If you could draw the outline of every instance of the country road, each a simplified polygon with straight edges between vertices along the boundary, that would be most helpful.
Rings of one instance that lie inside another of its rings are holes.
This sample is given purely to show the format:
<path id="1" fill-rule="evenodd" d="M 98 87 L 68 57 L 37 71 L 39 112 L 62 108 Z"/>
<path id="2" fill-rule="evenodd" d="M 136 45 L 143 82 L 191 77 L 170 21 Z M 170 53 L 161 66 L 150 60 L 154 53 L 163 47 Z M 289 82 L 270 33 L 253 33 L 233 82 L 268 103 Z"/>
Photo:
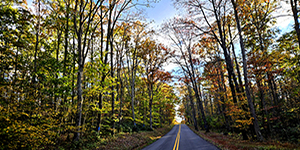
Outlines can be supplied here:
<path id="1" fill-rule="evenodd" d="M 212 144 L 206 141 L 197 135 L 184 124 L 180 124 L 182 125 L 175 125 L 171 131 L 161 138 L 155 142 L 148 146 L 143 149 L 144 150 L 218 150 L 218 148 Z"/>

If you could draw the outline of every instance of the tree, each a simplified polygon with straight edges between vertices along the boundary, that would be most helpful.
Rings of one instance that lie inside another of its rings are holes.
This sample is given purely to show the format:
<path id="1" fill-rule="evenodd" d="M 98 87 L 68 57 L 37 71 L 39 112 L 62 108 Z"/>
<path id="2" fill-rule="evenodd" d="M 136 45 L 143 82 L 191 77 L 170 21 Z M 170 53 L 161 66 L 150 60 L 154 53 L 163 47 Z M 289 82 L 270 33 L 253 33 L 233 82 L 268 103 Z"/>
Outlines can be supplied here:
<path id="1" fill-rule="evenodd" d="M 299 1 L 295 0 L 290 0 L 290 3 L 293 15 L 294 22 L 294 26 L 297 36 L 299 49 L 300 47 L 300 31 L 299 22 L 298 17 L 299 19 L 298 13 L 299 11 L 297 7 L 298 6 L 297 2 Z"/>
<path id="2" fill-rule="evenodd" d="M 171 21 L 168 23 L 166 23 L 164 27 L 167 32 L 169 37 L 174 44 L 177 45 L 173 48 L 176 49 L 180 55 L 174 55 L 177 52 L 173 52 L 173 56 L 174 59 L 176 64 L 178 64 L 185 73 L 189 78 L 189 81 L 192 82 L 192 86 L 197 100 L 198 108 L 201 112 L 202 118 L 204 125 L 204 127 L 208 133 L 209 129 L 204 111 L 204 110 L 201 98 L 201 92 L 200 88 L 201 78 L 198 77 L 200 72 L 197 70 L 196 66 L 197 66 L 201 65 L 201 61 L 193 56 L 194 53 L 195 55 L 196 48 L 194 43 L 194 39 L 195 31 L 191 30 L 185 26 L 175 21 Z"/>
<path id="3" fill-rule="evenodd" d="M 1 59 L 0 70 L 1 93 L 0 114 L 0 136 L 2 140 L 0 146 L 6 149 L 40 149 L 64 145 L 68 149 L 79 143 L 85 144 L 86 137 L 90 137 L 89 142 L 96 142 L 99 138 L 111 136 L 115 131 L 115 123 L 123 118 L 124 124 L 119 131 L 132 132 L 132 111 L 135 116 L 136 126 L 141 128 L 141 123 L 145 123 L 148 118 L 148 106 L 149 98 L 146 93 L 147 87 L 142 74 L 147 74 L 141 64 L 142 55 L 147 55 L 148 47 L 155 49 L 151 55 L 162 53 L 161 60 L 157 59 L 159 63 L 164 61 L 166 52 L 159 52 L 164 47 L 156 41 L 145 39 L 152 33 L 146 31 L 145 25 L 133 11 L 128 11 L 133 7 L 144 4 L 130 1 L 47 1 L 40 0 L 33 3 L 33 10 L 24 2 L 8 1 L 1 3 L 0 44 L 1 50 L 0 55 Z M 152 84 L 153 88 L 153 106 L 155 125 L 163 126 L 172 122 L 175 115 L 173 108 L 178 101 L 173 88 L 167 84 L 167 78 L 171 74 L 160 70 L 152 71 L 155 80 Z M 124 128 L 130 121 L 130 128 Z M 156 43 L 147 47 L 146 43 Z M 126 63 L 126 55 L 131 63 Z M 125 86 L 131 86 L 127 92 Z"/>
<path id="4" fill-rule="evenodd" d="M 78 108 L 77 115 L 77 122 L 78 132 L 76 132 L 76 133 L 73 140 L 78 141 L 80 137 L 80 130 L 82 115 L 82 105 L 83 101 L 82 90 L 82 80 L 85 61 L 86 58 L 89 50 L 89 46 L 91 39 L 90 37 L 95 33 L 91 29 L 98 27 L 92 24 L 98 11 L 104 1 L 103 0 L 99 0 L 95 2 L 91 1 L 80 1 L 76 0 L 75 3 L 74 10 L 75 12 L 73 17 L 74 21 L 74 27 L 77 38 L 77 48 L 78 62 L 77 89 L 77 104 L 78 102 L 77 110 Z M 85 9 L 88 4 L 89 6 L 86 16 L 83 12 L 86 11 Z"/>
<path id="5" fill-rule="evenodd" d="M 150 116 L 149 114 L 150 122 L 150 127 L 152 130 L 152 109 L 154 89 L 154 85 L 159 79 L 158 74 L 157 74 L 159 70 L 163 65 L 166 61 L 167 62 L 170 57 L 170 51 L 160 44 L 158 44 L 154 41 L 153 41 L 148 38 L 141 42 L 142 52 L 141 57 L 143 61 L 143 66 L 145 69 L 145 75 L 147 80 L 146 82 L 148 90 L 149 102 L 149 108 Z"/>

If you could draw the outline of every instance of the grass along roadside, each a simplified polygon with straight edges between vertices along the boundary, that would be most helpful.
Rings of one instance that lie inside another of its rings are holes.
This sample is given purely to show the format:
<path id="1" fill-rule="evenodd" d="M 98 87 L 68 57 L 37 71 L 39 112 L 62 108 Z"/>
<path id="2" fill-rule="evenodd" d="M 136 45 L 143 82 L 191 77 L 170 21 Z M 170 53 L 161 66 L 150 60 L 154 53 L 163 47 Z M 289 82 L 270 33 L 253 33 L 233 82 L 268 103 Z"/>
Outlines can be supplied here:
<path id="1" fill-rule="evenodd" d="M 191 130 L 198 135 L 207 141 L 215 145 L 221 149 L 224 150 L 273 150 L 300 150 L 300 145 L 293 144 L 289 143 L 283 143 L 272 141 L 261 142 L 257 142 L 246 140 L 242 140 L 240 137 L 231 135 L 224 135 L 221 133 L 217 133 L 213 132 L 205 133 L 205 131 L 196 131 L 193 126 L 188 125 Z"/>
<path id="2" fill-rule="evenodd" d="M 157 140 L 163 136 L 167 133 L 172 129 L 173 125 L 165 127 L 162 128 L 154 129 L 154 131 L 143 131 L 136 133 L 120 133 L 114 137 L 106 138 L 107 139 L 102 139 L 100 145 L 97 149 L 114 150 L 130 150 L 134 149 L 136 150 L 141 149 L 149 145 Z"/>

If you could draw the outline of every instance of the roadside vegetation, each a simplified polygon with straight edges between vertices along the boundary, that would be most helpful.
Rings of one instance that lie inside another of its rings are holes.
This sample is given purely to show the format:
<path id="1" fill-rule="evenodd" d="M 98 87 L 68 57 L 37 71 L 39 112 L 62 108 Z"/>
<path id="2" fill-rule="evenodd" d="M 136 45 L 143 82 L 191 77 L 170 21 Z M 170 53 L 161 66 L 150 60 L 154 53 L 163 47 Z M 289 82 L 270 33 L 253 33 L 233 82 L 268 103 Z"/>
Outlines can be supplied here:
<path id="1" fill-rule="evenodd" d="M 51 148 L 55 149 L 64 143 L 74 149 L 80 149 L 90 144 L 101 142 L 105 143 L 109 137 L 113 138 L 116 134 L 133 132 L 143 127 L 153 129 L 171 125 L 175 115 L 175 105 L 181 101 L 175 94 L 175 88 L 169 83 L 173 80 L 171 73 L 163 69 L 164 64 L 168 63 L 171 53 L 161 42 L 152 38 L 156 33 L 148 29 L 146 20 L 140 20 L 139 9 L 134 8 L 143 8 L 150 5 L 152 1 L 112 0 L 34 0 L 30 1 L 22 0 L 6 0 L 0 2 L 0 116 L 0 149 L 46 149 Z"/>
<path id="2" fill-rule="evenodd" d="M 252 140 L 243 140 L 241 134 L 231 133 L 226 134 L 228 135 L 224 135 L 224 133 L 219 133 L 214 131 L 206 132 L 202 130 L 198 131 L 196 131 L 194 127 L 190 125 L 188 125 L 195 133 L 207 141 L 215 145 L 221 149 L 224 150 L 299 150 L 300 148 L 300 144 L 295 144 L 288 142 L 282 142 L 274 140 L 269 140 L 264 142 L 260 142 Z"/>
<path id="3" fill-rule="evenodd" d="M 287 145 L 296 145 L 300 143 L 300 93 L 300 48 L 299 1 L 293 0 L 287 2 L 271 0 L 195 0 L 178 0 L 177 6 L 187 11 L 189 17 L 176 18 L 165 24 L 165 30 L 173 42 L 176 55 L 175 61 L 180 67 L 179 85 L 181 101 L 180 111 L 186 123 L 194 126 L 195 130 L 213 131 L 227 135 L 237 135 L 245 141 L 251 141 L 275 143 L 287 143 Z M 280 31 L 277 25 L 280 21 L 278 17 L 283 11 L 281 6 L 285 6 L 286 11 L 290 11 L 290 23 L 295 26 L 289 26 L 285 33 Z M 253 147 L 259 147 L 259 143 L 251 143 Z"/>
<path id="4" fill-rule="evenodd" d="M 157 140 L 162 137 L 167 133 L 173 128 L 173 125 L 169 126 L 168 126 L 161 128 L 155 129 L 152 131 L 143 131 L 136 133 L 122 133 L 112 138 L 110 137 L 106 139 L 103 139 L 106 141 L 102 141 L 100 148 L 100 149 L 115 150 L 134 150 L 141 149 L 151 144 Z"/>
<path id="5" fill-rule="evenodd" d="M 260 143 L 277 143 L 274 149 L 300 145 L 300 50 L 299 0 L 173 0 L 174 6 L 180 9 L 180 15 L 166 21 L 156 30 L 149 25 L 151 21 L 146 20 L 142 12 L 160 0 L 30 0 L 30 4 L 25 0 L 5 0 L 0 3 L 0 149 L 55 149 L 59 147 L 69 149 L 98 148 L 109 149 L 112 144 L 119 148 L 123 147 L 130 149 L 138 147 L 161 136 L 161 129 L 153 132 L 130 133 L 140 130 L 156 129 L 171 125 L 176 115 L 183 118 L 186 123 L 194 126 L 196 131 L 204 130 L 217 141 L 222 139 L 220 132 L 228 136 L 228 145 L 241 138 L 246 144 L 236 147 L 259 147 Z M 286 32 L 281 32 L 278 27 L 278 17 L 290 17 L 293 21 Z M 286 16 L 280 13 L 284 11 L 290 14 Z M 281 5 L 287 6 L 283 11 Z"/>
<path id="6" fill-rule="evenodd" d="M 77 142 L 73 143 L 68 140 L 63 140 L 60 144 L 55 146 L 55 147 L 44 147 L 47 149 L 53 149 L 57 148 L 62 150 L 66 149 L 79 149 L 100 150 L 137 150 L 147 146 L 154 142 L 163 136 L 167 133 L 172 129 L 174 125 L 169 125 L 171 126 L 167 126 L 160 128 L 155 129 L 147 128 L 141 128 L 137 130 L 139 131 L 129 132 L 120 132 L 112 136 L 101 137 L 100 135 L 93 136 L 91 135 L 83 135 L 81 139 Z"/>

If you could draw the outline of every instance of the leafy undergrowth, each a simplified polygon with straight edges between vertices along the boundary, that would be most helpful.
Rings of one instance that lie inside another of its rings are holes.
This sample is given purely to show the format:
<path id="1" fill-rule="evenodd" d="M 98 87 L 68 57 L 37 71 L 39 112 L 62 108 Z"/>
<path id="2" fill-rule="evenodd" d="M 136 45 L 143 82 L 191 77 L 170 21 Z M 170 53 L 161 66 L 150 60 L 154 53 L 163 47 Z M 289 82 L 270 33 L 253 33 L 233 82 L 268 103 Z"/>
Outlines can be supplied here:
<path id="1" fill-rule="evenodd" d="M 220 133 L 211 132 L 207 133 L 204 132 L 206 131 L 196 131 L 193 126 L 189 126 L 194 132 L 207 141 L 208 141 L 223 150 L 270 150 L 268 149 L 276 150 L 280 149 L 285 150 L 291 150 L 289 149 L 296 150 L 300 150 L 300 145 L 293 144 L 289 143 L 282 143 L 274 141 L 258 142 L 246 140 L 242 140 L 239 136 L 229 135 L 224 135 Z"/>
<path id="2" fill-rule="evenodd" d="M 61 142 L 58 143 L 60 144 L 54 145 L 46 145 L 45 147 L 41 147 L 38 149 L 55 149 L 66 150 L 66 149 L 87 150 L 130 150 L 134 149 L 137 150 L 142 148 L 152 143 L 160 138 L 167 133 L 172 129 L 174 125 L 169 125 L 171 126 L 166 126 L 162 128 L 155 129 L 152 131 L 144 131 L 129 133 L 128 132 L 124 133 L 125 132 L 116 133 L 114 137 L 110 136 L 106 137 L 101 137 L 98 135 L 93 134 L 87 135 L 82 135 L 80 140 L 77 142 L 71 142 L 71 139 L 73 139 L 73 134 L 68 137 L 65 135 L 61 138 Z"/>
<path id="3" fill-rule="evenodd" d="M 144 131 L 136 133 L 130 134 L 132 133 L 121 133 L 117 135 L 115 137 L 105 138 L 107 139 L 102 139 L 100 147 L 97 149 L 114 150 L 125 150 L 140 149 L 152 143 L 160 138 L 171 130 L 173 126 L 170 126 L 161 128 L 157 129 L 154 129 L 154 131 Z"/>

